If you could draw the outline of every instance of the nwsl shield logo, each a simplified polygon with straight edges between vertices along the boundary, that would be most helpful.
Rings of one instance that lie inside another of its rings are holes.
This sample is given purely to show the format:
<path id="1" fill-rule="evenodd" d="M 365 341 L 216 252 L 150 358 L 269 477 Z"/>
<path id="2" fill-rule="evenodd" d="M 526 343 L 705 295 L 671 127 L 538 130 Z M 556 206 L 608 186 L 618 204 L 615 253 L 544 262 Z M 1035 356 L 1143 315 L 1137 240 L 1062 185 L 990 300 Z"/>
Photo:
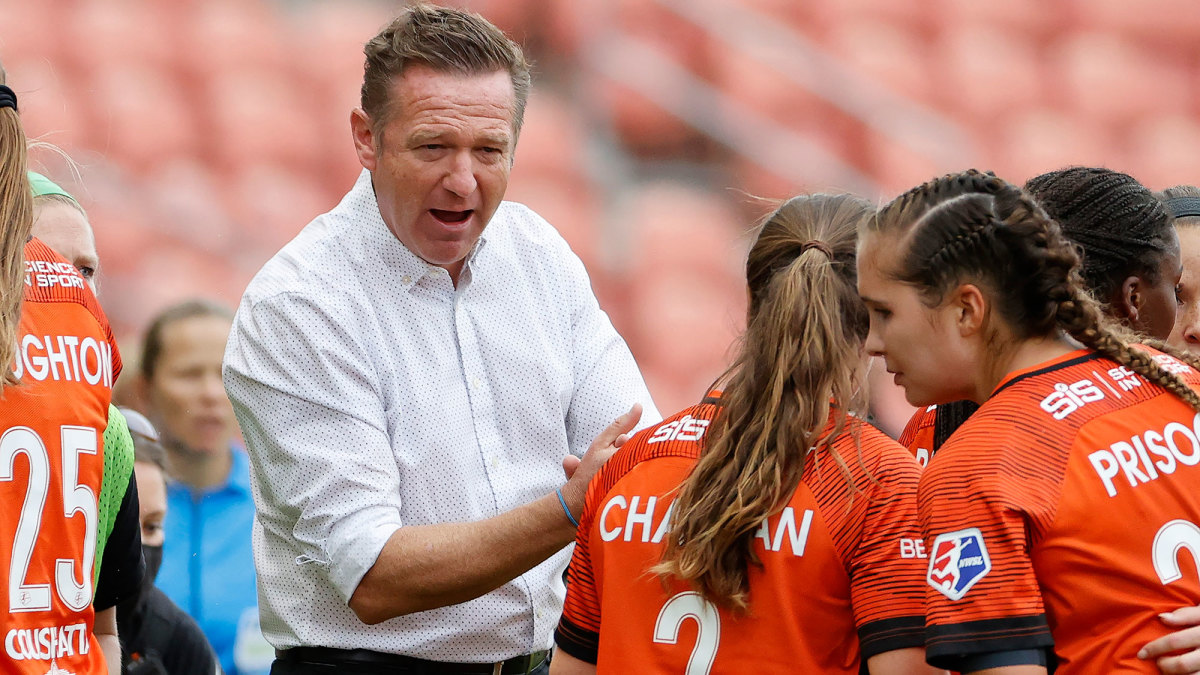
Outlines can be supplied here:
<path id="1" fill-rule="evenodd" d="M 929 555 L 928 583 L 952 601 L 956 601 L 964 597 L 968 590 L 990 571 L 991 565 L 981 531 L 977 528 L 970 528 L 940 535 L 935 539 Z"/>

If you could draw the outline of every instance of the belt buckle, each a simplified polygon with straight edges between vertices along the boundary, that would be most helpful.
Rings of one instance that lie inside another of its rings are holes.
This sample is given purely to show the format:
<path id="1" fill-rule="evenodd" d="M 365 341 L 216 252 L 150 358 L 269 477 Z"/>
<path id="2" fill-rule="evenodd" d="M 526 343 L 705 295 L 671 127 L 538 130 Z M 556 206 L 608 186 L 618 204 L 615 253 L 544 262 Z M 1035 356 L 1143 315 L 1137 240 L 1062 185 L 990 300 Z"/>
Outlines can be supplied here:
<path id="1" fill-rule="evenodd" d="M 501 675 L 503 670 L 504 662 L 502 661 L 500 662 L 494 663 L 492 671 L 492 675 Z"/>

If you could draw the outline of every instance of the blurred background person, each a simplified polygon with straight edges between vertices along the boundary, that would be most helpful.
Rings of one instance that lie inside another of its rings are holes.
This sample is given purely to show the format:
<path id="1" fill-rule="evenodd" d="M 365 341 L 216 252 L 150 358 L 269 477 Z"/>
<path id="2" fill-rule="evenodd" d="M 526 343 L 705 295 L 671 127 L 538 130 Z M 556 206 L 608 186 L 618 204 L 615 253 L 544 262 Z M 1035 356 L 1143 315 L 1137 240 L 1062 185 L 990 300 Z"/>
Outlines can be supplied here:
<path id="1" fill-rule="evenodd" d="M 1182 350 L 1200 352 L 1200 188 L 1190 185 L 1179 185 L 1165 190 L 1159 194 L 1167 208 L 1174 215 L 1179 241 L 1183 270 L 1177 289 L 1178 312 L 1175 324 L 1169 339 L 1171 345 Z"/>
<path id="2" fill-rule="evenodd" d="M 259 631 L 256 583 L 250 539 L 254 514 L 247 456 L 236 440 L 236 422 L 221 380 L 221 362 L 233 315 L 224 305 L 206 300 L 190 300 L 165 309 L 149 323 L 142 345 L 142 358 L 134 389 L 138 404 L 159 430 L 168 458 L 169 476 L 162 566 L 156 583 L 160 589 L 198 622 L 213 647 L 226 673 L 240 675 L 268 670 L 275 654 Z"/>
<path id="3" fill-rule="evenodd" d="M 202 631 L 193 619 L 175 605 L 154 583 L 161 562 L 164 537 L 164 521 L 167 508 L 166 452 L 160 444 L 156 429 L 142 414 L 130 408 L 122 408 L 134 445 L 143 551 L 146 564 L 146 575 L 137 594 L 118 605 L 118 629 L 122 644 L 122 670 L 125 675 L 212 675 L 219 672 L 216 658 Z"/>

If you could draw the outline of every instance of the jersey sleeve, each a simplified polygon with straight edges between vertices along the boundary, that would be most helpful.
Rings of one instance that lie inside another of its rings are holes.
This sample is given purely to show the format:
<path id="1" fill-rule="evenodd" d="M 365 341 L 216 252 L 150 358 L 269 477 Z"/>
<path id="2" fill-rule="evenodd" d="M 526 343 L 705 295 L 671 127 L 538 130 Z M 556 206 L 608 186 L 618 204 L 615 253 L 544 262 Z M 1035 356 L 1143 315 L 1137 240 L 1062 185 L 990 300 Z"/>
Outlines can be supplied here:
<path id="1" fill-rule="evenodd" d="M 922 475 L 918 497 L 920 518 L 928 555 L 926 582 L 927 660 L 934 666 L 955 670 L 963 666 L 965 660 L 982 653 L 1046 649 L 1053 645 L 1039 588 L 1029 553 L 1036 510 L 1046 508 L 1047 496 L 1053 493 L 1052 483 L 1035 461 L 1019 461 L 1021 454 L 1000 447 L 1004 434 L 996 429 L 981 429 L 979 424 L 968 433 L 960 432 L 942 451 L 942 456 Z"/>
<path id="2" fill-rule="evenodd" d="M 921 467 L 927 465 L 934 449 L 933 445 L 934 427 L 937 416 L 937 406 L 928 406 L 920 409 L 915 412 L 898 438 L 898 442 L 903 446 L 914 456 Z"/>
<path id="3" fill-rule="evenodd" d="M 589 486 L 584 511 L 580 518 L 575 548 L 567 570 L 567 593 L 561 618 L 555 633 L 555 641 L 558 647 L 567 653 L 585 662 L 595 664 L 598 659 L 599 635 L 601 616 L 599 593 L 591 552 L 591 535 L 596 526 L 597 509 L 606 491 L 603 480 L 593 479 Z"/>
<path id="4" fill-rule="evenodd" d="M 904 450 L 889 440 L 878 441 L 882 447 L 882 459 L 873 475 L 876 482 L 861 498 L 868 500 L 859 544 L 848 561 L 852 605 L 864 660 L 880 653 L 903 648 L 922 646 L 924 639 L 924 597 L 922 579 L 924 564 L 921 554 L 916 498 L 920 467 Z"/>
<path id="5" fill-rule="evenodd" d="M 126 495 L 127 488 L 133 484 L 130 479 L 133 472 L 134 454 L 133 441 L 123 414 L 114 406 L 110 404 L 108 410 L 108 422 L 103 434 L 104 470 L 98 502 L 99 510 L 98 517 L 96 560 L 103 561 L 108 539 L 112 532 L 118 514 Z M 94 570 L 94 582 L 98 582 L 103 564 L 97 564 Z"/>

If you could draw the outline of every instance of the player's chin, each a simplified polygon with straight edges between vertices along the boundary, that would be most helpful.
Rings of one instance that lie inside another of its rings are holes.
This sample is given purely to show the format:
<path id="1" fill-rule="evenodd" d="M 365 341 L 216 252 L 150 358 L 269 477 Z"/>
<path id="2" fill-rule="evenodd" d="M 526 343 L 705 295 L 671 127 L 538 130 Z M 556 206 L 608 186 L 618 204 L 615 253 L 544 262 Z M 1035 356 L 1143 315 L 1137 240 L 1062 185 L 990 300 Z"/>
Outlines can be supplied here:
<path id="1" fill-rule="evenodd" d="M 910 383 L 901 383 L 898 376 L 897 381 L 897 385 L 903 389 L 906 401 L 911 405 L 915 407 L 924 407 L 938 402 L 933 400 L 928 391 L 921 387 Z"/>

